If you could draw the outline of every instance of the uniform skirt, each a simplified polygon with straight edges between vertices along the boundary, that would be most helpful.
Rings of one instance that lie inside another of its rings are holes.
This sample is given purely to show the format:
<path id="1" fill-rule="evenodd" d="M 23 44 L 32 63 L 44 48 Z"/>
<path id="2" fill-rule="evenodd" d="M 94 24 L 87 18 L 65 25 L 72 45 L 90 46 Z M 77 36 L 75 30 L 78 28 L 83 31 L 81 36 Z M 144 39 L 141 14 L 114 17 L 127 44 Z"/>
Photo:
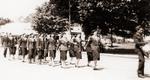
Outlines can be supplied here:
<path id="1" fill-rule="evenodd" d="M 56 50 L 49 50 L 48 52 L 50 58 L 51 56 L 54 60 L 56 56 Z"/>
<path id="2" fill-rule="evenodd" d="M 11 55 L 15 55 L 16 51 L 16 47 L 9 47 L 9 51 Z"/>
<path id="3" fill-rule="evenodd" d="M 74 49 L 75 55 L 77 59 L 82 59 L 81 50 L 78 46 L 75 46 Z"/>
<path id="4" fill-rule="evenodd" d="M 36 54 L 36 49 L 29 49 L 29 53 L 28 58 L 30 59 L 35 58 Z"/>
<path id="5" fill-rule="evenodd" d="M 73 49 L 70 49 L 69 52 L 69 56 L 71 57 L 75 57 L 75 53 Z"/>
<path id="6" fill-rule="evenodd" d="M 22 57 L 23 56 L 27 55 L 28 51 L 27 52 L 27 48 L 20 48 L 21 50 Z"/>
<path id="7" fill-rule="evenodd" d="M 82 55 L 80 51 L 75 51 L 75 55 L 77 59 L 82 59 Z"/>
<path id="8" fill-rule="evenodd" d="M 44 57 L 48 57 L 48 49 L 44 49 Z"/>
<path id="9" fill-rule="evenodd" d="M 100 54 L 98 48 L 93 50 L 92 49 L 93 60 L 99 60 L 100 58 Z"/>
<path id="10" fill-rule="evenodd" d="M 87 52 L 87 56 L 88 62 L 93 61 L 93 56 L 92 52 Z"/>
<path id="11" fill-rule="evenodd" d="M 44 50 L 43 49 L 39 49 L 38 52 L 38 59 L 43 59 L 44 57 Z"/>
<path id="12" fill-rule="evenodd" d="M 60 50 L 60 60 L 67 60 L 67 50 Z"/>

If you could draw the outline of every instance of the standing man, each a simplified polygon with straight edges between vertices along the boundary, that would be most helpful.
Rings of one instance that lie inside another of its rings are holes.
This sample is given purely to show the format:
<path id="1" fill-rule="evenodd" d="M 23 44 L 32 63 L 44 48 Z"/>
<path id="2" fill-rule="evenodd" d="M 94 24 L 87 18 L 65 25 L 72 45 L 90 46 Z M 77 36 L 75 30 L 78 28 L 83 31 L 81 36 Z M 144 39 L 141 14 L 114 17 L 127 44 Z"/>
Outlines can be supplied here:
<path id="1" fill-rule="evenodd" d="M 146 43 L 143 41 L 143 35 L 144 37 L 143 33 L 144 31 L 142 27 L 140 26 L 137 27 L 137 32 L 135 34 L 133 38 L 134 38 L 135 46 L 135 52 L 138 54 L 139 60 L 138 70 L 137 71 L 138 77 L 143 78 L 144 78 L 144 68 L 145 60 L 144 56 L 147 56 L 148 58 L 148 54 L 144 53 L 141 47 Z"/>

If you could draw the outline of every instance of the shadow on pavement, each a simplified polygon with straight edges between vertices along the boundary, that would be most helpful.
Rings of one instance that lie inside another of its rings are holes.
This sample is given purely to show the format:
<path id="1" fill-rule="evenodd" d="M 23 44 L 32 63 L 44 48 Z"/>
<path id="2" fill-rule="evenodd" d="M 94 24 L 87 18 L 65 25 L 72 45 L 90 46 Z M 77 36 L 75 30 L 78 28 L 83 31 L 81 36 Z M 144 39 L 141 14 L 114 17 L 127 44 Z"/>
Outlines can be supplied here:
<path id="1" fill-rule="evenodd" d="M 121 58 L 134 59 L 138 59 L 138 57 L 132 57 L 128 56 L 127 58 L 127 56 L 123 56 L 122 54 L 122 56 L 112 55 L 103 55 L 106 56 L 117 57 Z"/>
<path id="2" fill-rule="evenodd" d="M 150 74 L 146 74 L 143 76 L 150 78 Z"/>

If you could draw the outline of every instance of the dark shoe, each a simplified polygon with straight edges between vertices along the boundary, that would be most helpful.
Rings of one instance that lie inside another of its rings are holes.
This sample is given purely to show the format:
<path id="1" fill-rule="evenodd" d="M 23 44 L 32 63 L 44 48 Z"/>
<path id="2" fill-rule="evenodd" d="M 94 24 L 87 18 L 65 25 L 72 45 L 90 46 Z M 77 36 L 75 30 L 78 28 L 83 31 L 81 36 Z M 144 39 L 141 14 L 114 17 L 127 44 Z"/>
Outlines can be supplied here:
<path id="1" fill-rule="evenodd" d="M 138 74 L 138 77 L 141 78 L 145 78 L 145 76 L 141 74 Z"/>
<path id="2" fill-rule="evenodd" d="M 99 70 L 99 68 L 93 68 L 93 70 Z"/>

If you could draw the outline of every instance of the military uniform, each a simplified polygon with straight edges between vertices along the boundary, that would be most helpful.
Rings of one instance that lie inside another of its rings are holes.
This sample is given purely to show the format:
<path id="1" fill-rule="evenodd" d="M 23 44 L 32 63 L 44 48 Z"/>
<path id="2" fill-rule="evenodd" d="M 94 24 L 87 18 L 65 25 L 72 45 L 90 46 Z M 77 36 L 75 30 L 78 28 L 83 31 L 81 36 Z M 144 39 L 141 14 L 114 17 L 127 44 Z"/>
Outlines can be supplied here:
<path id="1" fill-rule="evenodd" d="M 44 58 L 46 61 L 46 57 L 48 57 L 48 40 L 45 36 L 44 41 Z"/>
<path id="2" fill-rule="evenodd" d="M 140 77 L 140 75 L 144 76 L 144 68 L 145 60 L 144 56 L 148 55 L 144 53 L 141 47 L 142 46 L 146 43 L 143 41 L 143 35 L 141 33 L 137 32 L 136 33 L 133 38 L 134 38 L 135 46 L 135 51 L 138 55 L 139 60 L 139 64 L 137 72 L 139 77 Z"/>
<path id="3" fill-rule="evenodd" d="M 75 57 L 74 44 L 74 37 L 70 40 L 69 45 L 69 56 L 72 57 L 70 58 Z"/>
<path id="4" fill-rule="evenodd" d="M 59 42 L 60 47 L 59 45 L 60 55 L 60 60 L 66 61 L 65 60 L 67 59 L 67 55 L 68 45 L 68 41 L 65 39 L 60 39 Z"/>
<path id="5" fill-rule="evenodd" d="M 38 38 L 37 37 L 37 41 L 36 45 L 38 46 L 36 46 L 38 55 L 38 59 L 43 59 L 44 57 L 44 38 L 42 37 Z"/>
<path id="6" fill-rule="evenodd" d="M 47 41 L 49 42 L 48 45 L 49 43 L 48 48 L 49 57 L 53 58 L 54 60 L 56 56 L 56 40 L 53 39 L 55 38 L 51 38 Z"/>
<path id="7" fill-rule="evenodd" d="M 16 37 L 10 36 L 12 37 L 9 37 L 10 42 L 8 43 L 10 43 L 9 46 L 10 55 L 13 55 L 14 56 L 16 52 L 16 46 L 15 46 L 17 42 L 15 38 Z"/>
<path id="8" fill-rule="evenodd" d="M 20 53 L 18 54 L 23 56 L 23 60 L 24 62 L 25 55 L 29 54 L 28 53 L 27 48 L 27 38 L 22 36 L 19 40 L 19 47 Z"/>
<path id="9" fill-rule="evenodd" d="M 97 60 L 100 59 L 100 47 L 101 43 L 99 38 L 97 36 L 97 40 L 96 37 L 91 37 L 90 40 L 90 45 L 93 57 L 93 60 Z"/>
<path id="10" fill-rule="evenodd" d="M 9 36 L 3 36 L 2 39 L 2 45 L 4 48 L 4 56 L 6 59 L 7 51 L 7 50 L 9 46 L 9 41 L 10 41 L 8 37 Z"/>
<path id="11" fill-rule="evenodd" d="M 75 55 L 77 59 L 82 59 L 81 48 L 82 44 L 81 46 L 81 39 L 79 39 L 75 38 L 74 41 L 74 49 Z"/>
<path id="12" fill-rule="evenodd" d="M 93 61 L 93 57 L 91 48 L 90 43 L 91 45 L 91 41 L 87 41 L 86 45 L 86 49 L 87 55 L 88 63 L 91 61 Z M 89 36 L 89 38 L 90 38 L 90 37 Z"/>
<path id="13" fill-rule="evenodd" d="M 30 37 L 28 40 L 27 44 L 28 46 L 29 53 L 28 57 L 30 61 L 31 64 L 31 60 L 32 58 L 35 62 L 36 50 L 36 42 L 34 38 L 35 37 Z"/>

